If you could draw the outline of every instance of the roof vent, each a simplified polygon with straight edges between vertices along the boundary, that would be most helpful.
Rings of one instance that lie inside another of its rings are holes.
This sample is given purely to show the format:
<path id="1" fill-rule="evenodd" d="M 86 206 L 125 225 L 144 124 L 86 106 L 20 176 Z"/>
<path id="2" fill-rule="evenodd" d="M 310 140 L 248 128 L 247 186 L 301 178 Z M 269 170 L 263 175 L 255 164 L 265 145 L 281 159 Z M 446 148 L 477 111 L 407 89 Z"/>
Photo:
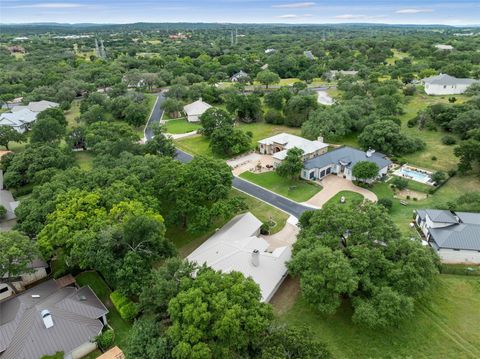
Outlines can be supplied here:
<path id="1" fill-rule="evenodd" d="M 257 249 L 253 250 L 251 260 L 253 266 L 258 267 L 259 265 L 259 251 L 260 250 Z"/>
<path id="2" fill-rule="evenodd" d="M 53 319 L 49 311 L 49 310 L 46 309 L 41 311 L 41 316 L 45 326 L 48 329 L 54 326 Z"/>
<path id="3" fill-rule="evenodd" d="M 369 148 L 366 153 L 366 155 L 369 159 L 375 152 L 375 150 L 370 148 Z"/>
<path id="4" fill-rule="evenodd" d="M 31 297 L 34 298 L 40 298 L 40 295 L 36 294 L 32 294 Z"/>
<path id="5" fill-rule="evenodd" d="M 85 295 L 80 295 L 78 296 L 79 300 L 80 301 L 86 301 L 87 299 Z"/>

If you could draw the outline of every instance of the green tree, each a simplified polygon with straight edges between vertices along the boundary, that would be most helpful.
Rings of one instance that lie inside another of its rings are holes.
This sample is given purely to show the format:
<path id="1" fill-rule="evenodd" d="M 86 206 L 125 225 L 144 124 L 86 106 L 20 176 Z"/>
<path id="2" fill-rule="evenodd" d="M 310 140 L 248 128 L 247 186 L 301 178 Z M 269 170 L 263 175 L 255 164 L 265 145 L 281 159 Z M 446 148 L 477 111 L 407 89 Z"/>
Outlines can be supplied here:
<path id="1" fill-rule="evenodd" d="M 276 168 L 276 172 L 283 177 L 290 178 L 291 180 L 296 179 L 300 176 L 300 173 L 303 168 L 303 150 L 296 148 L 289 149 L 285 158 Z"/>
<path id="2" fill-rule="evenodd" d="M 143 126 L 146 122 L 148 114 L 148 109 L 144 104 L 140 103 L 132 103 L 126 107 L 124 111 L 124 117 L 126 122 L 135 127 Z"/>
<path id="3" fill-rule="evenodd" d="M 393 185 L 400 190 L 403 190 L 407 188 L 409 183 L 410 182 L 406 179 L 401 177 L 395 176 L 392 182 Z"/>
<path id="4" fill-rule="evenodd" d="M 288 101 L 284 111 L 286 119 L 285 120 L 285 124 L 295 127 L 300 127 L 309 117 L 310 112 L 318 107 L 318 104 L 315 96 L 305 96 L 297 95 L 291 97 Z"/>
<path id="5" fill-rule="evenodd" d="M 275 84 L 280 82 L 280 76 L 276 73 L 269 70 L 263 70 L 258 73 L 256 77 L 256 80 L 267 87 L 265 88 L 268 89 L 268 85 Z"/>
<path id="6" fill-rule="evenodd" d="M 7 151 L 8 149 L 9 151 L 9 143 L 12 142 L 16 142 L 21 143 L 26 141 L 26 136 L 23 134 L 16 131 L 16 130 L 9 126 L 4 125 L 0 125 L 0 145 L 5 147 Z"/>
<path id="7" fill-rule="evenodd" d="M 213 152 L 218 154 L 222 156 L 230 156 L 239 154 L 248 151 L 251 147 L 252 137 L 251 133 L 236 129 L 227 125 L 227 126 L 216 128 L 212 133 L 210 137 L 210 146 Z"/>
<path id="8" fill-rule="evenodd" d="M 181 288 L 179 293 L 169 302 L 168 311 L 172 325 L 166 331 L 167 337 L 173 342 L 172 358 L 227 358 L 235 355 L 245 356 L 251 346 L 258 345 L 258 341 L 269 325 L 273 316 L 271 307 L 267 304 L 261 302 L 260 288 L 251 278 L 245 278 L 239 271 L 226 274 L 204 267 L 198 271 L 195 279 L 181 281 Z"/>
<path id="9" fill-rule="evenodd" d="M 154 137 L 145 144 L 145 152 L 151 154 L 171 157 L 175 157 L 176 149 L 173 140 L 165 135 L 165 128 L 160 126 L 155 126 L 153 130 Z"/>
<path id="10" fill-rule="evenodd" d="M 446 179 L 447 178 L 445 173 L 441 171 L 436 171 L 438 172 L 433 173 L 431 177 L 432 181 L 437 185 L 438 185 L 445 181 Z"/>
<path id="11" fill-rule="evenodd" d="M 253 94 L 247 95 L 234 94 L 227 97 L 226 103 L 227 109 L 230 113 L 235 114 L 238 120 L 246 123 L 257 122 L 262 118 L 262 108 L 260 98 Z"/>
<path id="12" fill-rule="evenodd" d="M 335 313 L 344 298 L 349 298 L 353 309 L 353 321 L 370 327 L 390 327 L 413 315 L 414 303 L 431 285 L 435 276 L 438 272 L 438 259 L 435 253 L 418 242 L 403 237 L 382 206 L 366 202 L 359 205 L 346 206 L 337 204 L 328 205 L 320 210 L 309 212 L 301 219 L 301 230 L 293 249 L 292 259 L 288 265 L 290 272 L 300 277 L 300 283 L 304 298 L 322 313 Z"/>
<path id="13" fill-rule="evenodd" d="M 171 353 L 171 345 L 167 338 L 163 335 L 162 324 L 152 319 L 144 317 L 135 322 L 129 335 L 125 351 L 126 359 L 150 359 L 155 358 L 168 359 L 172 358 Z"/>
<path id="14" fill-rule="evenodd" d="M 203 134 L 207 137 L 211 136 L 215 129 L 219 128 L 228 127 L 233 127 L 235 122 L 233 117 L 229 113 L 222 109 L 213 107 L 208 109 L 205 113 L 203 113 L 200 117 L 201 124 L 203 128 Z"/>
<path id="15" fill-rule="evenodd" d="M 17 294 L 17 290 L 12 283 L 15 278 L 26 273 L 32 273 L 33 269 L 29 268 L 29 264 L 34 260 L 38 258 L 39 254 L 36 243 L 26 236 L 16 231 L 10 231 L 6 232 L 0 232 L 0 276 L 12 289 Z"/>
<path id="16" fill-rule="evenodd" d="M 176 118 L 180 117 L 180 113 L 183 109 L 183 105 L 182 102 L 174 98 L 166 98 L 162 104 L 162 107 L 166 113 L 168 113 L 170 117 L 175 118 Z"/>
<path id="17" fill-rule="evenodd" d="M 55 118 L 51 117 L 46 117 L 35 121 L 32 128 L 30 141 L 33 143 L 53 143 L 58 142 L 65 137 L 66 133 L 66 127 L 60 123 Z"/>
<path id="18" fill-rule="evenodd" d="M 380 169 L 379 169 L 378 165 L 373 162 L 367 161 L 360 161 L 355 164 L 352 169 L 352 174 L 355 178 L 359 180 L 368 181 L 376 178 L 378 175 Z"/>

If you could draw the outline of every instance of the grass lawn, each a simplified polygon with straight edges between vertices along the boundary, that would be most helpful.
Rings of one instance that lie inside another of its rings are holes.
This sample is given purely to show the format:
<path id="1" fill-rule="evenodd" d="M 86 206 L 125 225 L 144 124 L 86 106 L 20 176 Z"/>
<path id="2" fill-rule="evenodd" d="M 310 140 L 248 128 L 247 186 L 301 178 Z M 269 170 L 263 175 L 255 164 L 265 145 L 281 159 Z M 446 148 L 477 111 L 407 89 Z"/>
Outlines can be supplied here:
<path id="1" fill-rule="evenodd" d="M 111 290 L 102 278 L 97 274 L 99 273 L 93 271 L 91 272 L 84 272 L 75 277 L 78 285 L 81 286 L 89 285 L 90 287 L 104 304 L 109 311 L 107 318 L 109 325 L 114 329 L 115 335 L 115 339 L 114 344 L 118 346 L 122 349 L 124 349 L 128 338 L 128 334 L 131 328 L 131 324 L 123 320 L 120 315 L 111 302 L 109 297 Z"/>
<path id="2" fill-rule="evenodd" d="M 78 124 L 76 120 L 80 115 L 80 100 L 74 100 L 71 104 L 71 106 L 69 110 L 65 111 L 65 116 L 68 124 L 67 125 L 67 129 L 71 129 L 78 126 Z"/>
<path id="3" fill-rule="evenodd" d="M 92 168 L 93 155 L 88 151 L 80 151 L 74 153 L 76 162 L 81 169 L 87 170 L 91 170 Z"/>
<path id="4" fill-rule="evenodd" d="M 414 317 L 395 328 L 380 330 L 371 330 L 355 325 L 351 321 L 352 310 L 346 302 L 335 315 L 325 317 L 318 314 L 300 297 L 295 302 L 292 308 L 280 314 L 280 320 L 295 325 L 302 325 L 307 327 L 309 331 L 325 343 L 332 352 L 335 358 L 480 358 L 480 350 L 480 284 L 478 277 L 468 276 L 440 275 L 437 285 L 426 298 L 417 303 Z M 284 301 L 292 301 L 286 295 Z"/>
<path id="5" fill-rule="evenodd" d="M 386 59 L 387 64 L 390 65 L 394 65 L 396 60 L 399 60 L 409 56 L 409 54 L 405 52 L 400 51 L 396 49 L 392 49 L 393 55 L 392 57 Z"/>
<path id="6" fill-rule="evenodd" d="M 177 226 L 168 226 L 166 236 L 172 241 L 179 251 L 182 257 L 186 257 L 214 233 L 217 228 L 221 228 L 229 219 L 225 220 L 219 220 L 212 224 L 211 228 L 203 234 L 191 234 L 185 231 L 184 229 Z M 281 230 L 284 226 L 289 216 L 284 212 L 242 192 L 232 189 L 230 193 L 230 197 L 238 197 L 243 199 L 248 207 L 247 210 L 251 212 L 264 223 L 271 220 L 276 223 L 275 227 L 271 228 L 271 234 L 275 233 Z"/>
<path id="7" fill-rule="evenodd" d="M 258 123 L 251 123 L 253 124 L 240 123 L 236 124 L 238 128 L 244 131 L 251 131 L 253 135 L 252 140 L 252 150 L 257 146 L 257 141 L 283 132 L 300 135 L 302 129 L 296 128 L 292 128 L 285 126 L 268 124 L 263 122 Z M 202 155 L 225 159 L 227 156 L 222 157 L 213 153 L 210 148 L 208 139 L 201 135 L 197 135 L 181 139 L 175 140 L 175 145 L 180 149 L 192 155 Z"/>
<path id="8" fill-rule="evenodd" d="M 199 123 L 193 123 L 189 122 L 184 118 L 182 119 L 178 119 L 170 120 L 166 121 L 166 125 L 167 133 L 176 134 L 181 134 L 186 133 L 197 130 L 202 127 Z"/>
<path id="9" fill-rule="evenodd" d="M 281 177 L 274 171 L 256 174 L 248 171 L 241 174 L 239 176 L 260 186 L 286 197 L 298 202 L 305 202 L 321 190 L 322 187 L 307 181 L 299 180 L 291 180 Z"/>
<path id="10" fill-rule="evenodd" d="M 363 202 L 364 198 L 361 194 L 355 192 L 349 191 L 340 191 L 328 201 L 325 205 L 340 203 L 341 196 L 345 197 L 345 204 L 350 204 L 354 203 L 354 204 Z"/>

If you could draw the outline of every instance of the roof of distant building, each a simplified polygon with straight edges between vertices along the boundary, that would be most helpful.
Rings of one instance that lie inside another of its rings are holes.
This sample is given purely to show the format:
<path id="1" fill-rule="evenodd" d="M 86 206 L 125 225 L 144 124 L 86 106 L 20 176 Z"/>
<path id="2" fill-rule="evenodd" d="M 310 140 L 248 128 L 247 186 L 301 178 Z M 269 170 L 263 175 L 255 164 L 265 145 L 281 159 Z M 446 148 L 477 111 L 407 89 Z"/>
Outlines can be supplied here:
<path id="1" fill-rule="evenodd" d="M 192 103 L 185 106 L 184 105 L 184 110 L 187 115 L 200 115 L 204 113 L 207 110 L 212 107 L 212 106 L 205 102 L 200 98 L 200 99 Z"/>
<path id="2" fill-rule="evenodd" d="M 298 148 L 303 150 L 304 154 L 309 154 L 328 147 L 329 145 L 317 140 L 312 141 L 301 137 L 286 133 L 281 133 L 261 140 L 257 142 L 265 145 L 279 144 L 283 146 L 284 150 L 274 154 L 274 158 L 280 159 L 281 160 L 285 158 L 288 150 L 294 148 Z"/>
<path id="3" fill-rule="evenodd" d="M 322 168 L 332 164 L 340 164 L 351 169 L 356 163 L 363 161 L 368 161 L 377 164 L 380 169 L 390 165 L 392 162 L 384 154 L 377 152 L 373 152 L 369 157 L 366 152 L 346 146 L 343 146 L 304 162 L 304 168 L 309 169 L 318 168 Z"/>
<path id="4" fill-rule="evenodd" d="M 431 76 L 433 77 L 424 78 L 422 81 L 427 84 L 444 85 L 469 85 L 478 82 L 480 82 L 480 80 L 478 80 L 467 78 L 458 78 L 451 76 L 447 74 L 439 74 L 441 75 Z"/>

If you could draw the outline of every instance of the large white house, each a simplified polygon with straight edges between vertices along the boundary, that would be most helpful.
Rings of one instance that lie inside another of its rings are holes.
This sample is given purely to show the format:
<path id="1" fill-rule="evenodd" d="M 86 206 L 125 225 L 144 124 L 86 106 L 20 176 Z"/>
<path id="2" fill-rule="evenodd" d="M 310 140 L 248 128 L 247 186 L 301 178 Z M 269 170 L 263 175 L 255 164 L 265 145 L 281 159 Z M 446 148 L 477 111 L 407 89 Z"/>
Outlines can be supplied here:
<path id="1" fill-rule="evenodd" d="M 262 224 L 252 213 L 248 212 L 235 217 L 186 258 L 190 261 L 195 262 L 201 265 L 205 264 L 214 269 L 226 272 L 236 271 L 243 273 L 246 277 L 250 277 L 259 285 L 263 302 L 269 302 L 287 275 L 286 263 L 291 257 L 291 248 L 288 246 L 277 248 L 272 251 L 268 251 L 269 245 L 265 239 L 259 237 Z"/>
<path id="2" fill-rule="evenodd" d="M 469 86 L 475 83 L 479 83 L 480 80 L 471 79 L 467 78 L 456 78 L 447 74 L 441 74 L 439 75 L 430 77 L 422 80 L 424 87 L 425 92 L 429 95 L 450 95 L 461 94 L 465 92 Z"/>
<path id="3" fill-rule="evenodd" d="M 370 150 L 366 152 L 346 146 L 343 146 L 304 162 L 304 167 L 301 172 L 301 176 L 303 179 L 312 180 L 320 179 L 331 174 L 343 177 L 349 180 L 354 180 L 356 179 L 352 174 L 352 170 L 356 163 L 363 161 L 373 162 L 378 166 L 379 170 L 377 178 L 379 178 L 387 174 L 389 167 L 392 163 L 384 154 Z"/>
<path id="4" fill-rule="evenodd" d="M 447 210 L 424 209 L 415 211 L 415 222 L 424 235 L 430 245 L 438 254 L 442 262 L 447 263 L 467 263 L 480 264 L 480 213 L 462 212 L 454 212 Z"/>
<path id="5" fill-rule="evenodd" d="M 303 151 L 303 159 L 305 160 L 313 158 L 327 152 L 328 144 L 323 143 L 323 138 L 318 138 L 318 140 L 312 141 L 301 137 L 286 133 L 282 133 L 271 137 L 258 141 L 259 147 L 259 152 L 262 154 L 272 155 L 276 164 L 284 160 L 289 149 L 298 148 Z"/>
<path id="6" fill-rule="evenodd" d="M 19 105 L 11 108 L 10 112 L 0 114 L 0 125 L 9 126 L 15 129 L 17 132 L 22 133 L 31 128 L 32 125 L 36 120 L 38 113 L 50 108 L 54 108 L 59 106 L 59 104 L 51 101 L 41 100 L 43 101 L 37 101 L 31 102 L 27 105 Z"/>
<path id="7" fill-rule="evenodd" d="M 210 108 L 212 107 L 212 106 L 205 102 L 200 98 L 200 99 L 196 101 L 185 106 L 184 107 L 184 111 L 186 115 L 189 122 L 199 122 L 200 120 L 200 116 L 204 113 Z"/>

